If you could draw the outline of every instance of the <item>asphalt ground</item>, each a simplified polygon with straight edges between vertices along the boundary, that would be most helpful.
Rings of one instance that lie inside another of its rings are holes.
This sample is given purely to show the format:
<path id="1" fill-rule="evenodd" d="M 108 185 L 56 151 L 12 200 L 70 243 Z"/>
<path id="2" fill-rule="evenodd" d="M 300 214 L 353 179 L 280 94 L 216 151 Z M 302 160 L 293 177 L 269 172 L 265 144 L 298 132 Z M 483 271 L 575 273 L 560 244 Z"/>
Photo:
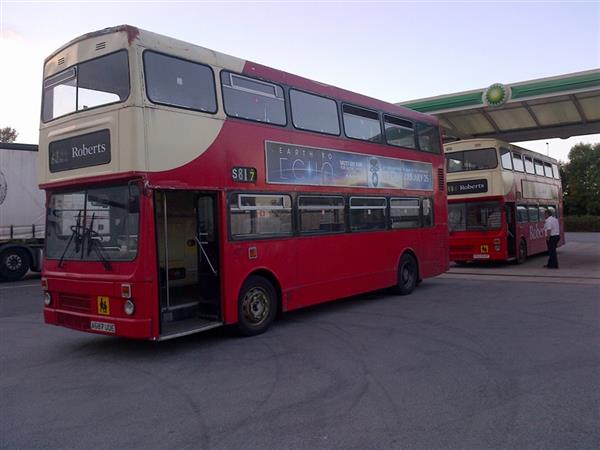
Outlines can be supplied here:
<path id="1" fill-rule="evenodd" d="M 501 275 L 493 272 L 513 270 L 515 266 L 461 268 L 425 282 L 410 296 L 402 297 L 381 291 L 286 314 L 265 335 L 241 339 L 227 328 L 162 343 L 140 342 L 86 334 L 42 324 L 40 279 L 0 284 L 0 448 L 158 448 L 304 449 L 473 448 L 600 448 L 600 284 L 591 270 L 570 278 L 565 265 L 569 254 L 592 261 L 600 260 L 595 236 L 569 235 L 567 245 L 559 250 L 560 269 L 552 273 L 553 282 L 534 272 L 546 262 L 543 256 L 530 259 L 531 271 Z"/>

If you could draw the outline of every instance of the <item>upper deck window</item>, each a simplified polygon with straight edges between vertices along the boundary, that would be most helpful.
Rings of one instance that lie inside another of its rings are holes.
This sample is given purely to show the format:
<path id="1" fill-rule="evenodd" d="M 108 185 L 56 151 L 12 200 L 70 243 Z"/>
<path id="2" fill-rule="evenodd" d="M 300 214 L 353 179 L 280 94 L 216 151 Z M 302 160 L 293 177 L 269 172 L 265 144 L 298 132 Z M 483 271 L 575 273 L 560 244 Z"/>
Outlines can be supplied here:
<path id="1" fill-rule="evenodd" d="M 384 115 L 384 122 L 386 142 L 390 145 L 414 149 L 416 148 L 415 135 L 413 127 L 413 123 L 407 120 L 387 115 Z"/>
<path id="2" fill-rule="evenodd" d="M 447 166 L 447 170 L 449 173 L 466 171 L 490 169 L 496 168 L 498 164 L 495 148 L 484 148 L 486 149 L 469 150 L 450 153 L 446 154 Z"/>
<path id="3" fill-rule="evenodd" d="M 524 172 L 524 166 L 523 162 L 522 157 L 521 155 L 517 153 L 513 153 L 512 156 L 512 160 L 514 168 L 514 170 L 520 172 Z"/>
<path id="4" fill-rule="evenodd" d="M 512 160 L 510 150 L 503 148 L 500 149 L 501 157 L 501 163 L 503 168 L 508 170 L 512 170 L 513 169 L 512 164 Z"/>
<path id="5" fill-rule="evenodd" d="M 535 174 L 537 175 L 544 176 L 544 170 L 542 161 L 535 159 L 534 162 L 535 170 Z"/>
<path id="6" fill-rule="evenodd" d="M 381 142 L 381 128 L 379 120 L 379 114 L 375 111 L 368 110 L 350 105 L 343 105 L 343 117 L 345 133 L 347 137 L 374 142 Z"/>
<path id="7" fill-rule="evenodd" d="M 427 124 L 418 122 L 417 125 L 417 130 L 419 146 L 420 150 L 439 154 L 441 151 L 439 130 L 437 126 Z"/>
<path id="8" fill-rule="evenodd" d="M 535 174 L 533 161 L 531 157 L 525 156 L 525 164 L 526 172 L 530 174 Z"/>
<path id="9" fill-rule="evenodd" d="M 556 164 L 552 164 L 552 169 L 554 178 L 556 179 L 560 179 L 560 174 L 558 166 Z"/>
<path id="10" fill-rule="evenodd" d="M 45 79 L 43 85 L 42 120 L 46 122 L 73 112 L 90 109 L 100 106 L 124 101 L 128 98 L 130 89 L 129 82 L 128 56 L 125 49 L 117 52 L 75 65 Z"/>
<path id="11" fill-rule="evenodd" d="M 290 96 L 292 119 L 295 128 L 327 134 L 339 135 L 340 131 L 338 112 L 336 102 L 331 99 L 308 93 L 290 89 Z"/>
<path id="12" fill-rule="evenodd" d="M 223 98 L 225 111 L 228 116 L 279 125 L 286 125 L 287 121 L 285 109 L 283 90 L 280 86 L 260 80 L 257 80 L 240 75 L 225 71 L 221 71 L 221 80 L 223 91 Z"/>
<path id="13" fill-rule="evenodd" d="M 210 67 L 194 62 L 146 50 L 143 54 L 147 96 L 152 102 L 177 107 L 199 111 L 213 113 L 217 112 L 217 107 L 213 73 Z"/>
<path id="14" fill-rule="evenodd" d="M 545 176 L 551 178 L 553 177 L 552 168 L 551 164 L 547 162 L 544 163 L 544 168 Z"/>

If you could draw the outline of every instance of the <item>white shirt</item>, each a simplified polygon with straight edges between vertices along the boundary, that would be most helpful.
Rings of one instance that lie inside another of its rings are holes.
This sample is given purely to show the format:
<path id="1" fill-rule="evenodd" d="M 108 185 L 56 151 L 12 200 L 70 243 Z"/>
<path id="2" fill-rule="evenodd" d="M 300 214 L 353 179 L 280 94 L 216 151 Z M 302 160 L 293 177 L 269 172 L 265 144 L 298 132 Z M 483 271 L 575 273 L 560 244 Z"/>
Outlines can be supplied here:
<path id="1" fill-rule="evenodd" d="M 560 234 L 559 227 L 559 223 L 557 219 L 553 216 L 549 216 L 549 217 L 545 219 L 544 228 L 545 231 L 550 231 L 550 236 L 559 236 Z"/>

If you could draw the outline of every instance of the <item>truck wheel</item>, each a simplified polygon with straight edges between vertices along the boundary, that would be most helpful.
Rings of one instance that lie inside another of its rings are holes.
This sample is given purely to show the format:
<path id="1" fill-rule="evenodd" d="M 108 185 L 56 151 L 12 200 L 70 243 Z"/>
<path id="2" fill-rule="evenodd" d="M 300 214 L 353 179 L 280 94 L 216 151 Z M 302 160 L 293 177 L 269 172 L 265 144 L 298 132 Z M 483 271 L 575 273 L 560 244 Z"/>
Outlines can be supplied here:
<path id="1" fill-rule="evenodd" d="M 4 280 L 13 281 L 21 279 L 28 271 L 31 265 L 31 257 L 25 249 L 17 247 L 13 247 L 3 251 L 0 255 L 0 278 Z"/>
<path id="2" fill-rule="evenodd" d="M 399 266 L 397 290 L 400 295 L 407 295 L 411 293 L 417 285 L 418 279 L 418 270 L 417 263 L 414 257 L 409 254 L 404 254 L 401 258 Z"/>
<path id="3" fill-rule="evenodd" d="M 268 280 L 263 277 L 254 275 L 250 277 L 244 284 L 241 289 L 238 301 L 238 321 L 237 326 L 240 333 L 244 336 L 251 336 L 260 334 L 267 330 L 274 319 L 277 311 L 277 295 L 273 286 Z"/>

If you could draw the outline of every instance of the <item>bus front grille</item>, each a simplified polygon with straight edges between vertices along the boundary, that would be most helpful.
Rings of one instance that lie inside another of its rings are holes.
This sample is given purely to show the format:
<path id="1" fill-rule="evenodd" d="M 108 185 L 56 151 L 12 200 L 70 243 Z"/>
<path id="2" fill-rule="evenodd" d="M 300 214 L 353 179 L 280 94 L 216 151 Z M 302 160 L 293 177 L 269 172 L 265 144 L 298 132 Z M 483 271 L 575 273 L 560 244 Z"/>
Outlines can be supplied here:
<path id="1" fill-rule="evenodd" d="M 89 297 L 85 296 L 80 296 L 64 294 L 59 295 L 59 308 L 67 310 L 71 310 L 81 312 L 91 312 L 91 301 Z"/>

